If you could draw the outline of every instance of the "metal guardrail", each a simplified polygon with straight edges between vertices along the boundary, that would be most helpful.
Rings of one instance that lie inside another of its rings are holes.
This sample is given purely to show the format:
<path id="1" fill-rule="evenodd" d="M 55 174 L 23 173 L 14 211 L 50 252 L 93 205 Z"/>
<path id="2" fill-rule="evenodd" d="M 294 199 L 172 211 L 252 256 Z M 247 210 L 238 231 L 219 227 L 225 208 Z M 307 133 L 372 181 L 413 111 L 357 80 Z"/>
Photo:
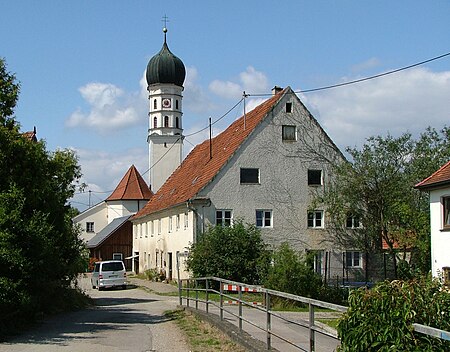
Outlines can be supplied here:
<path id="1" fill-rule="evenodd" d="M 414 331 L 430 336 L 438 338 L 445 340 L 450 341 L 450 332 L 443 330 L 435 328 L 420 324 L 416 323 L 413 324 Z"/>
<path id="2" fill-rule="evenodd" d="M 316 339 L 316 333 L 327 336 L 335 340 L 339 341 L 337 335 L 317 325 L 315 319 L 315 308 L 317 307 L 329 309 L 336 312 L 347 312 L 347 307 L 286 293 L 268 289 L 258 286 L 250 285 L 214 277 L 196 278 L 179 280 L 179 302 L 182 307 L 185 299 L 186 306 L 190 307 L 191 300 L 195 302 L 195 309 L 199 310 L 199 303 L 204 303 L 206 313 L 209 313 L 209 309 L 210 305 L 217 307 L 220 313 L 220 319 L 223 320 L 225 312 L 237 318 L 240 331 L 243 331 L 243 321 L 266 333 L 266 346 L 269 351 L 272 347 L 272 337 L 275 337 L 301 350 L 309 352 L 315 351 Z M 308 305 L 309 309 L 308 320 L 301 320 L 294 321 L 271 309 L 271 303 L 274 297 L 282 298 L 302 303 Z M 288 336 L 283 336 L 272 329 L 272 318 L 276 317 L 287 323 L 307 328 L 309 332 L 309 350 L 289 340 Z M 244 317 L 243 310 L 244 305 L 245 306 L 264 312 L 266 318 L 265 327 Z M 256 305 L 243 299 L 243 293 L 250 290 L 259 293 L 263 297 L 261 305 Z M 225 299 L 229 300 L 236 301 L 238 305 L 238 312 L 237 314 L 224 306 Z M 224 292 L 224 285 L 236 285 L 238 297 L 230 295 Z M 209 299 L 209 295 L 213 293 L 219 294 L 219 303 L 215 302 Z M 204 292 L 205 299 L 199 298 L 199 292 Z M 215 289 L 220 286 L 219 290 Z"/>

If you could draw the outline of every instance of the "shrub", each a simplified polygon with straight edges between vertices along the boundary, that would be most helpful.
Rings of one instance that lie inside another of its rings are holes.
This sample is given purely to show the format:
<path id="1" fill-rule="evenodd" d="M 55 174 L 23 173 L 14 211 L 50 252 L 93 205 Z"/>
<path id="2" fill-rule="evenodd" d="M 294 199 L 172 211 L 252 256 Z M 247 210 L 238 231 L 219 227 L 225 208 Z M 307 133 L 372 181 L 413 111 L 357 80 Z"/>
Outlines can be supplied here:
<path id="1" fill-rule="evenodd" d="M 338 326 L 338 332 L 341 339 L 340 351 L 364 352 L 369 351 L 450 351 L 450 342 L 413 332 L 412 323 L 418 323 L 450 331 L 450 295 L 443 290 L 439 281 L 428 278 L 422 278 L 409 281 L 396 281 L 380 283 L 371 290 L 362 288 L 351 292 L 349 299 L 349 310 L 343 317 Z"/>
<path id="2" fill-rule="evenodd" d="M 195 277 L 214 276 L 230 280 L 237 281 L 249 284 L 258 284 L 265 273 L 269 257 L 259 230 L 253 225 L 244 225 L 242 221 L 237 220 L 230 226 L 210 226 L 207 231 L 199 236 L 197 242 L 191 246 L 187 260 L 187 267 Z"/>
<path id="3" fill-rule="evenodd" d="M 273 265 L 269 267 L 267 276 L 264 281 L 264 285 L 268 288 L 301 296 L 310 297 L 317 297 L 322 283 L 321 277 L 312 270 L 307 257 L 303 257 L 293 250 L 288 243 L 284 243 L 273 253 L 272 260 Z"/>

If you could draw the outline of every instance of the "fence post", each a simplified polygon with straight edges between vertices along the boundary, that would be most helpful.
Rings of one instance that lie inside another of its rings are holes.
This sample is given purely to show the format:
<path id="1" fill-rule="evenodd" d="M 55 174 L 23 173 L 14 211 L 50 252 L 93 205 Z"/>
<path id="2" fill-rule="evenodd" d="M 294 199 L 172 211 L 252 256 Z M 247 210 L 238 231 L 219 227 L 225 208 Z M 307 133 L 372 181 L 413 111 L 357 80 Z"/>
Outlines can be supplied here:
<path id="1" fill-rule="evenodd" d="M 205 284 L 206 290 L 206 313 L 209 313 L 209 281 L 210 280 L 206 279 L 206 286 Z"/>
<path id="2" fill-rule="evenodd" d="M 271 348 L 271 322 L 270 303 L 270 295 L 268 291 L 265 292 L 266 313 L 266 324 L 267 344 L 267 349 L 270 350 Z"/>
<path id="3" fill-rule="evenodd" d="M 187 307 L 191 306 L 190 305 L 190 286 L 191 282 L 190 281 L 192 280 L 188 279 L 187 282 Z"/>
<path id="4" fill-rule="evenodd" d="M 223 320 L 223 284 L 221 280 L 219 280 L 220 288 L 220 319 Z"/>
<path id="5" fill-rule="evenodd" d="M 239 299 L 238 303 L 239 313 L 239 329 L 242 333 L 242 287 L 240 284 L 238 287 L 239 292 L 238 290 Z"/>
<path id="6" fill-rule="evenodd" d="M 314 305 L 311 303 L 309 303 L 309 327 L 310 343 L 310 347 L 309 351 L 312 352 L 316 351 L 315 350 L 315 332 L 313 328 L 314 326 Z"/>
<path id="7" fill-rule="evenodd" d="M 179 302 L 180 306 L 184 305 L 182 303 L 182 282 L 178 277 L 178 284 L 179 298 Z"/>
<path id="8" fill-rule="evenodd" d="M 195 279 L 195 288 L 196 298 L 195 303 L 196 301 L 195 306 L 196 310 L 198 310 L 198 297 L 199 299 L 198 294 L 198 281 L 199 280 Z"/>

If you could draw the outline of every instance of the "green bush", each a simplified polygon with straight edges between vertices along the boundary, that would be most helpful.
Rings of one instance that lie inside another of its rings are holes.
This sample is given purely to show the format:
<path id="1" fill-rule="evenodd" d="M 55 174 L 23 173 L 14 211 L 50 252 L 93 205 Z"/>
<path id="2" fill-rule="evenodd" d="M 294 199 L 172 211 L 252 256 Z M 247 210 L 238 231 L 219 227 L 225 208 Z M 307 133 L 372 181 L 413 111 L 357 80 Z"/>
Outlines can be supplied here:
<path id="1" fill-rule="evenodd" d="M 191 246 L 187 260 L 187 267 L 195 277 L 214 276 L 230 280 L 251 284 L 259 284 L 266 271 L 268 264 L 269 257 L 259 230 L 253 225 L 244 225 L 242 221 L 237 220 L 230 226 L 212 226 L 204 233 L 198 236 L 197 242 Z"/>
<path id="2" fill-rule="evenodd" d="M 267 276 L 264 280 L 264 286 L 268 288 L 297 295 L 308 297 L 317 297 L 322 283 L 321 277 L 312 270 L 308 258 L 300 256 L 297 252 L 292 249 L 288 243 L 284 243 L 272 254 L 272 265 L 269 267 Z"/>
<path id="3" fill-rule="evenodd" d="M 409 281 L 396 281 L 380 283 L 372 289 L 359 289 L 351 292 L 349 299 L 349 310 L 343 317 L 338 326 L 338 331 L 341 342 L 340 351 L 364 352 L 371 351 L 450 351 L 450 342 L 430 337 L 413 331 L 412 324 L 417 323 L 449 331 L 450 327 L 450 294 L 442 290 L 440 282 L 429 278 L 422 278 Z"/>
<path id="4" fill-rule="evenodd" d="M 147 280 L 152 281 L 156 281 L 158 277 L 159 279 L 159 274 L 157 270 L 157 269 L 154 268 L 152 269 L 145 270 L 144 274 Z"/>

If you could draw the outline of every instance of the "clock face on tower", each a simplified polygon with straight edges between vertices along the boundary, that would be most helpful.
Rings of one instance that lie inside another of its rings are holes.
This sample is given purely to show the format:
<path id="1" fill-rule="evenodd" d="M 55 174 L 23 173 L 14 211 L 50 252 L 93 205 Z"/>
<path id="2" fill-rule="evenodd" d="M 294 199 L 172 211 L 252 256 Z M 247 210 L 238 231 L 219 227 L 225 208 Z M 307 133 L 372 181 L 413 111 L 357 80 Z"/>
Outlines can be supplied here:
<path id="1" fill-rule="evenodd" d="M 171 100 L 166 98 L 165 97 L 162 101 L 162 106 L 165 108 L 170 108 L 171 106 Z"/>

